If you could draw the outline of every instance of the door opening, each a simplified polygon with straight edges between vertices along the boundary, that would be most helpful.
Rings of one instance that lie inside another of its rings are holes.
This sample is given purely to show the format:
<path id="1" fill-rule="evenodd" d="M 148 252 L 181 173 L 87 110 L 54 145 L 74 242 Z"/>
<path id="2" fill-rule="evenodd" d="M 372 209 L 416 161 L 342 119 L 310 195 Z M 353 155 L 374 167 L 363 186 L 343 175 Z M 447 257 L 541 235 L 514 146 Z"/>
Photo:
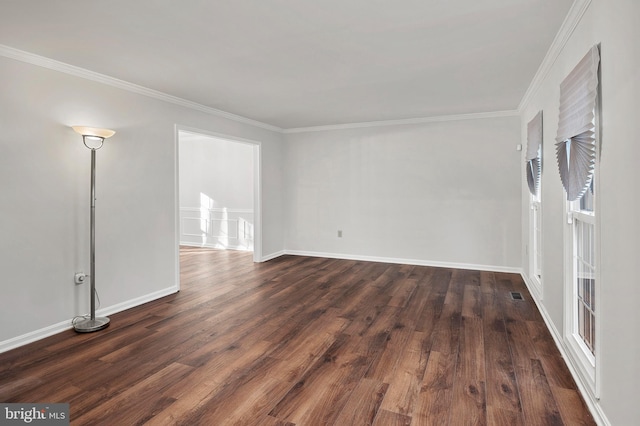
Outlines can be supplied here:
<path id="1" fill-rule="evenodd" d="M 229 250 L 253 251 L 253 262 L 261 262 L 260 143 L 199 130 L 177 127 L 176 132 L 176 243 L 176 258 L 179 284 L 179 246 L 202 247 Z"/>

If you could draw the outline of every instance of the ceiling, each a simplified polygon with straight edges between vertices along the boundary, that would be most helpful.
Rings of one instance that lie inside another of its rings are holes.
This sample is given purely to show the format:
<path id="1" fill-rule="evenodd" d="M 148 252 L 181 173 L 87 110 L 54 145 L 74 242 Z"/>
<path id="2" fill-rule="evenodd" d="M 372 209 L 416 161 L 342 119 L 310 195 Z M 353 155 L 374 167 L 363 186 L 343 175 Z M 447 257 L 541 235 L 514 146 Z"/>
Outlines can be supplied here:
<path id="1" fill-rule="evenodd" d="M 188 0 L 120 0 L 100 1 L 78 0 L 2 0 L 0 19 L 0 44 L 86 69 L 284 129 L 350 123 L 512 110 L 517 108 L 571 6 L 572 0 Z"/>

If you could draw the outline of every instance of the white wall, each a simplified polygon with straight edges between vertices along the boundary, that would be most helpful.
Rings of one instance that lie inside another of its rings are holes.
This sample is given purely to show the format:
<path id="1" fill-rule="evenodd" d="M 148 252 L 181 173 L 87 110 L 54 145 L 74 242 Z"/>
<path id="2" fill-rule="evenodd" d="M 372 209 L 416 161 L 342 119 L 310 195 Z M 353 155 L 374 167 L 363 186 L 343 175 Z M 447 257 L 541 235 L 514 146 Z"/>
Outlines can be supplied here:
<path id="1" fill-rule="evenodd" d="M 602 132 L 598 195 L 600 228 L 600 298 L 596 307 L 602 351 L 599 355 L 601 386 L 600 401 L 590 397 L 592 405 L 607 423 L 618 425 L 637 424 L 640 417 L 640 406 L 637 402 L 637 385 L 640 381 L 638 358 L 640 351 L 640 314 L 638 308 L 640 294 L 637 267 L 640 251 L 637 241 L 640 235 L 638 181 L 636 159 L 640 157 L 640 145 L 637 140 L 640 129 L 638 100 L 640 96 L 640 31 L 637 20 L 640 15 L 640 2 L 635 0 L 617 1 L 593 0 L 580 22 L 552 67 L 523 109 L 522 136 L 526 136 L 526 124 L 538 110 L 544 110 L 544 146 L 542 183 L 543 241 L 542 279 L 544 300 L 538 302 L 557 334 L 563 333 L 564 302 L 563 281 L 565 264 L 563 260 L 563 228 L 567 226 L 564 216 L 564 194 L 557 170 L 554 145 L 558 119 L 559 84 L 593 45 L 601 42 L 602 101 L 601 128 Z M 523 180 L 523 255 L 528 245 L 528 209 Z M 522 255 L 525 274 L 529 273 L 528 256 Z"/>
<path id="2" fill-rule="evenodd" d="M 118 131 L 97 154 L 97 285 L 103 309 L 113 310 L 176 290 L 176 193 L 174 175 L 176 163 L 175 124 L 262 142 L 262 219 L 263 227 L 262 252 L 265 256 L 283 251 L 281 181 L 282 138 L 281 134 L 42 67 L 0 56 L 0 80 L 4 83 L 0 100 L 0 236 L 0 295 L 0 351 L 66 327 L 73 316 L 88 312 L 88 285 L 76 287 L 73 282 L 74 271 L 88 271 L 89 152 L 69 126 L 79 124 L 113 129 Z"/>
<path id="3" fill-rule="evenodd" d="M 179 132 L 179 169 L 180 181 L 179 186 L 180 208 L 180 244 L 229 249 L 253 250 L 254 209 L 254 170 L 253 157 L 254 145 L 211 137 L 187 132 Z"/>
<path id="4" fill-rule="evenodd" d="M 499 117 L 296 133 L 286 134 L 286 168 L 285 223 L 287 251 L 348 257 L 394 260 L 414 263 L 517 270 L 520 265 L 521 224 L 520 209 L 520 153 L 515 149 L 520 140 L 520 119 L 516 116 Z M 337 238 L 337 230 L 343 230 L 343 238 Z"/>

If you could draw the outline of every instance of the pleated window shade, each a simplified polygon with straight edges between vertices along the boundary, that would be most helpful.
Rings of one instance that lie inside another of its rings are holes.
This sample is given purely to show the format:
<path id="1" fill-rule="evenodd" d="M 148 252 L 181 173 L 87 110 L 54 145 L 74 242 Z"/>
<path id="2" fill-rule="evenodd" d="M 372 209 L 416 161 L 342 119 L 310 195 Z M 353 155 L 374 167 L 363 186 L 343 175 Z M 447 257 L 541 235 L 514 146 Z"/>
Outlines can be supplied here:
<path id="1" fill-rule="evenodd" d="M 530 192 L 533 196 L 537 195 L 540 183 L 541 173 L 541 158 L 542 136 L 542 110 L 528 123 L 527 130 L 528 134 L 527 139 L 527 148 L 526 152 L 527 168 L 527 180 Z"/>
<path id="2" fill-rule="evenodd" d="M 595 166 L 596 155 L 595 136 L 595 112 L 598 89 L 598 72 L 600 57 L 598 46 L 594 46 L 590 50 L 569 75 L 565 78 L 560 87 L 560 106 L 558 130 L 556 141 L 556 153 L 561 181 L 567 193 L 567 200 L 572 201 L 578 200 L 589 189 Z"/>

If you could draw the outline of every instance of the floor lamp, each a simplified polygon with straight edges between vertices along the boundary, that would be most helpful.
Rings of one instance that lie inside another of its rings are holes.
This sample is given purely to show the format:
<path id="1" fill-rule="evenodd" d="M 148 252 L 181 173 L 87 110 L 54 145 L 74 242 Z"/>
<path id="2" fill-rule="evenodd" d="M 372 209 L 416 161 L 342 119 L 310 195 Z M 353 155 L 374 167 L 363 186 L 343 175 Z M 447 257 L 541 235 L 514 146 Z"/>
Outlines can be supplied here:
<path id="1" fill-rule="evenodd" d="M 95 192 L 96 160 L 96 151 L 102 147 L 105 139 L 111 137 L 115 132 L 111 130 L 94 128 L 81 126 L 72 126 L 73 130 L 82 135 L 84 145 L 91 150 L 91 181 L 90 204 L 90 304 L 90 317 L 81 319 L 73 324 L 75 331 L 84 333 L 97 331 L 106 328 L 109 324 L 110 320 L 106 317 L 95 317 L 95 301 L 96 297 L 95 286 Z"/>

